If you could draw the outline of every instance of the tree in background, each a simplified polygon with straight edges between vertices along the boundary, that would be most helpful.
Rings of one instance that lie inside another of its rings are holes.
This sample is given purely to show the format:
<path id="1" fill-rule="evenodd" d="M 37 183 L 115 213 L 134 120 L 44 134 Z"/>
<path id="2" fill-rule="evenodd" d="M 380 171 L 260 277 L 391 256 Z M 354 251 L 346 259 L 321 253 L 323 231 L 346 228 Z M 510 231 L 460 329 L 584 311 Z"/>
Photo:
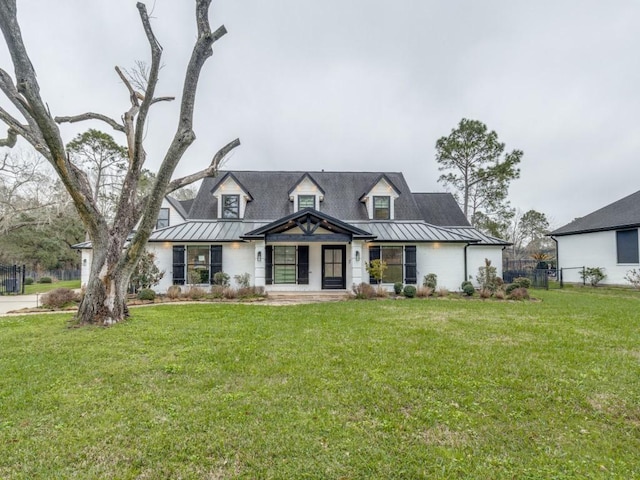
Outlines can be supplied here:
<path id="1" fill-rule="evenodd" d="M 436 160 L 439 165 L 439 170 L 445 172 L 437 180 L 451 190 L 468 220 L 475 226 L 491 233 L 501 232 L 512 211 L 507 200 L 509 183 L 520 176 L 520 171 L 517 167 L 523 155 L 523 151 L 517 150 L 504 154 L 505 144 L 499 142 L 495 131 L 489 131 L 483 122 L 463 118 L 449 136 L 441 137 L 436 143 Z"/>
<path id="2" fill-rule="evenodd" d="M 91 129 L 76 136 L 72 141 L 67 144 L 66 148 L 73 164 L 84 171 L 88 179 L 94 201 L 102 215 L 111 220 L 117 206 L 117 201 L 122 189 L 124 178 L 126 174 L 128 153 L 126 148 L 116 143 L 112 136 L 95 129 Z"/>
<path id="3" fill-rule="evenodd" d="M 531 257 L 532 253 L 551 248 L 545 236 L 549 231 L 549 221 L 544 213 L 532 209 L 524 213 L 517 212 L 512 222 L 508 238 L 512 242 L 511 251 L 511 255 L 513 259 L 518 259 L 526 257 Z"/>
<path id="4" fill-rule="evenodd" d="M 148 194 L 140 198 L 139 187 L 146 158 L 143 142 L 150 109 L 159 102 L 170 101 L 175 98 L 156 96 L 156 90 L 161 64 L 162 48 L 154 34 L 146 7 L 143 3 L 137 3 L 140 19 L 150 50 L 151 61 L 141 78 L 133 78 L 117 66 L 115 70 L 128 91 L 130 105 L 119 121 L 102 114 L 91 111 L 71 116 L 53 116 L 43 98 L 34 65 L 27 51 L 17 17 L 16 0 L 3 0 L 0 4 L 0 26 L 11 57 L 15 73 L 15 82 L 6 71 L 0 69 L 0 88 L 19 116 L 15 116 L 5 109 L 0 107 L 0 118 L 8 127 L 6 139 L 0 139 L 0 146 L 14 147 L 19 135 L 33 146 L 52 166 L 72 200 L 92 243 L 93 257 L 86 290 L 77 314 L 78 323 L 110 325 L 127 317 L 126 294 L 129 282 L 156 222 L 162 201 L 167 194 L 217 172 L 219 165 L 230 151 L 239 145 L 239 140 L 233 140 L 215 154 L 209 167 L 186 177 L 171 180 L 178 163 L 194 140 L 193 121 L 196 90 L 201 70 L 205 62 L 213 53 L 212 45 L 227 32 L 223 25 L 212 33 L 208 19 L 210 0 L 196 0 L 196 40 L 185 72 L 177 129 L 170 143 Z M 91 186 L 90 175 L 73 161 L 63 142 L 58 123 L 99 120 L 125 136 L 127 148 L 126 170 L 111 222 L 102 213 Z M 135 226 L 136 232 L 128 239 Z"/>

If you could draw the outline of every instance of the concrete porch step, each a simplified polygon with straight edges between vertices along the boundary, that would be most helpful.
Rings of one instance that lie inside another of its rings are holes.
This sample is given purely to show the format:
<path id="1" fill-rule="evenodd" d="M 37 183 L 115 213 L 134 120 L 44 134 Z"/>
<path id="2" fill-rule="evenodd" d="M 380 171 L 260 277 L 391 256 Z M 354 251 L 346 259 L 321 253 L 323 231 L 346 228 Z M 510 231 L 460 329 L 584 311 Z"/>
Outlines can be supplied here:
<path id="1" fill-rule="evenodd" d="M 342 300 L 346 297 L 348 290 L 333 290 L 331 291 L 303 292 L 278 292 L 268 291 L 268 298 L 274 300 L 315 300 L 319 301 Z"/>

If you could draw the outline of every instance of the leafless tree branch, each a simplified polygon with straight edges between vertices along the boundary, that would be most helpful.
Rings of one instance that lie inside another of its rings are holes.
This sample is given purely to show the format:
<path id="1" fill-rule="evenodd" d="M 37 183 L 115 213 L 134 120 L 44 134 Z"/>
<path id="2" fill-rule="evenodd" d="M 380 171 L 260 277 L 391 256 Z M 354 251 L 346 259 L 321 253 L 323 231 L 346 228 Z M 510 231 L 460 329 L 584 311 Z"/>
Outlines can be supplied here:
<path id="1" fill-rule="evenodd" d="M 88 112 L 73 116 L 57 116 L 53 119 L 58 123 L 74 123 L 82 121 L 93 120 L 99 120 L 104 122 L 111 126 L 115 130 L 122 132 L 125 132 L 125 128 L 115 120 L 105 115 L 93 112 Z"/>
<path id="2" fill-rule="evenodd" d="M 167 187 L 165 194 L 173 193 L 172 192 L 206 177 L 214 176 L 216 174 L 225 158 L 232 150 L 240 145 L 240 139 L 235 139 L 227 144 L 216 153 L 213 158 L 212 161 L 208 167 L 200 171 L 190 175 L 171 181 Z"/>

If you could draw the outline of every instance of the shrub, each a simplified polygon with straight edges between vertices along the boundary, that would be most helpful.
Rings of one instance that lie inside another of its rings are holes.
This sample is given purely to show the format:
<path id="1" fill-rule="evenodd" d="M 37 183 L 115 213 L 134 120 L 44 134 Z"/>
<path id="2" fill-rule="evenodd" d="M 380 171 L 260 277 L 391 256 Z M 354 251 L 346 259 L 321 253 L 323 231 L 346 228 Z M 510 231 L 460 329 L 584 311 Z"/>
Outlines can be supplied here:
<path id="1" fill-rule="evenodd" d="M 531 288 L 531 281 L 529 278 L 525 277 L 518 277 L 513 280 L 512 284 L 514 284 L 518 286 L 519 287 L 527 289 Z"/>
<path id="2" fill-rule="evenodd" d="M 511 291 L 509 298 L 513 300 L 521 300 L 530 299 L 529 294 L 527 288 L 519 287 Z"/>
<path id="3" fill-rule="evenodd" d="M 491 265 L 491 260 L 485 258 L 485 265 L 479 268 L 478 273 L 476 279 L 480 285 L 481 290 L 487 289 L 492 292 L 497 289 L 496 278 L 496 267 Z"/>
<path id="4" fill-rule="evenodd" d="M 199 300 L 205 297 L 207 295 L 206 294 L 205 290 L 199 287 L 192 286 L 189 289 L 186 293 L 187 297 L 193 300 Z"/>
<path id="5" fill-rule="evenodd" d="M 449 294 L 449 290 L 443 287 L 442 287 L 438 289 L 437 292 L 438 297 L 447 297 Z"/>
<path id="6" fill-rule="evenodd" d="M 462 282 L 460 289 L 463 292 L 466 285 L 471 285 L 473 286 L 472 282 L 466 280 Z"/>
<path id="7" fill-rule="evenodd" d="M 503 300 L 506 298 L 506 294 L 504 290 L 500 289 L 499 289 L 494 293 L 494 297 L 497 299 Z"/>
<path id="8" fill-rule="evenodd" d="M 434 294 L 434 290 L 428 287 L 418 287 L 416 294 L 417 297 L 424 298 L 429 297 Z"/>
<path id="9" fill-rule="evenodd" d="M 44 307 L 51 308 L 62 308 L 69 305 L 74 304 L 79 301 L 79 297 L 73 290 L 66 288 L 56 288 L 41 297 L 41 302 Z"/>
<path id="10" fill-rule="evenodd" d="M 376 292 L 375 288 L 371 285 L 363 282 L 357 285 L 355 283 L 352 287 L 353 294 L 354 294 L 356 299 L 371 299 L 376 296 Z"/>
<path id="11" fill-rule="evenodd" d="M 225 287 L 222 292 L 223 298 L 231 300 L 232 299 L 234 299 L 238 297 L 238 291 L 235 289 L 231 287 Z"/>
<path id="12" fill-rule="evenodd" d="M 365 264 L 366 269 L 370 276 L 375 279 L 379 285 L 387 268 L 387 263 L 384 261 L 379 259 L 375 259 L 368 263 Z"/>
<path id="13" fill-rule="evenodd" d="M 145 249 L 136 267 L 131 276 L 129 285 L 131 290 L 135 293 L 142 289 L 149 289 L 159 283 L 164 276 L 165 272 L 160 270 L 156 264 L 156 254 Z"/>
<path id="14" fill-rule="evenodd" d="M 401 282 L 397 282 L 395 283 L 394 284 L 394 291 L 396 295 L 400 295 L 402 293 L 403 289 L 403 283 Z"/>
<path id="15" fill-rule="evenodd" d="M 24 284 L 27 285 L 32 285 L 34 283 L 34 279 L 31 277 L 26 277 L 24 281 Z"/>
<path id="16" fill-rule="evenodd" d="M 515 289 L 520 288 L 525 288 L 523 287 L 519 287 L 521 286 L 515 283 L 512 283 L 507 286 L 505 290 L 506 295 L 510 295 Z"/>
<path id="17" fill-rule="evenodd" d="M 181 294 L 181 287 L 177 285 L 171 285 L 167 290 L 166 296 L 171 299 L 176 299 L 180 298 Z"/>
<path id="18" fill-rule="evenodd" d="M 250 287 L 242 287 L 237 290 L 237 296 L 242 299 L 251 298 L 264 297 L 264 287 L 248 286 Z"/>
<path id="19" fill-rule="evenodd" d="M 496 276 L 495 279 L 495 283 L 498 288 L 499 288 L 505 285 L 503 284 L 505 283 L 502 277 Z"/>
<path id="20" fill-rule="evenodd" d="M 606 275 L 601 267 L 589 267 L 581 271 L 580 275 L 582 279 L 589 282 L 592 287 L 596 287 L 600 281 L 606 278 Z"/>
<path id="21" fill-rule="evenodd" d="M 469 282 L 464 285 L 462 290 L 464 294 L 465 294 L 468 296 L 473 296 L 474 292 L 475 294 L 475 289 L 473 285 Z"/>
<path id="22" fill-rule="evenodd" d="M 639 289 L 640 289 L 640 270 L 632 269 L 627 272 L 625 276 L 625 280 L 627 280 L 634 288 Z M 25 279 L 25 283 L 26 285 L 26 281 Z"/>
<path id="23" fill-rule="evenodd" d="M 486 288 L 482 288 L 479 292 L 479 296 L 484 299 L 489 298 L 492 296 L 493 292 L 490 290 Z"/>
<path id="24" fill-rule="evenodd" d="M 156 296 L 156 294 L 154 290 L 147 288 L 143 288 L 138 291 L 137 298 L 140 300 L 147 300 L 151 301 L 155 300 Z"/>
<path id="25" fill-rule="evenodd" d="M 416 295 L 416 287 L 412 285 L 406 285 L 403 290 L 403 295 L 407 298 L 414 298 Z"/>
<path id="26" fill-rule="evenodd" d="M 229 286 L 230 282 L 229 283 L 230 277 L 227 273 L 223 272 L 216 272 L 213 276 L 213 285 Z"/>
<path id="27" fill-rule="evenodd" d="M 435 290 L 437 286 L 437 275 L 434 273 L 430 273 L 426 275 L 425 274 L 423 281 L 423 286 L 431 288 L 433 290 Z"/>
<path id="28" fill-rule="evenodd" d="M 239 288 L 245 288 L 245 289 L 250 287 L 250 282 L 251 276 L 250 274 L 245 272 L 246 273 L 235 275 L 234 278 Z"/>
<path id="29" fill-rule="evenodd" d="M 378 285 L 376 289 L 376 297 L 381 298 L 387 298 L 389 294 L 389 293 L 386 289 L 380 285 Z"/>
<path id="30" fill-rule="evenodd" d="M 212 285 L 210 291 L 211 294 L 214 299 L 220 299 L 224 297 L 224 291 L 226 287 L 225 287 L 221 285 Z"/>
<path id="31" fill-rule="evenodd" d="M 38 283 L 45 284 L 51 284 L 52 282 L 52 278 L 50 277 L 44 276 L 46 277 L 41 277 L 38 282 Z"/>

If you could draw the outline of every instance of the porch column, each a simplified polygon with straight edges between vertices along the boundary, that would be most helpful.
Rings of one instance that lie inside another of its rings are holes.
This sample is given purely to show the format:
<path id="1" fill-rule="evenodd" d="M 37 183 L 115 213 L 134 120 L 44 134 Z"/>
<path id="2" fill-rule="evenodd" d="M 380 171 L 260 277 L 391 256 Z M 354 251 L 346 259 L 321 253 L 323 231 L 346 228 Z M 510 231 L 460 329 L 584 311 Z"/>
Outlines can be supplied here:
<path id="1" fill-rule="evenodd" d="M 265 280 L 265 266 L 266 262 L 265 251 L 265 240 L 255 241 L 254 258 L 255 271 L 254 276 L 254 285 L 263 287 L 266 285 Z"/>
<path id="2" fill-rule="evenodd" d="M 351 275 L 351 279 L 353 284 L 358 285 L 362 282 L 362 274 L 364 262 L 363 251 L 363 241 L 359 240 L 353 240 L 351 247 L 350 263 L 352 268 Z M 347 285 L 347 290 L 352 286 Z"/>

